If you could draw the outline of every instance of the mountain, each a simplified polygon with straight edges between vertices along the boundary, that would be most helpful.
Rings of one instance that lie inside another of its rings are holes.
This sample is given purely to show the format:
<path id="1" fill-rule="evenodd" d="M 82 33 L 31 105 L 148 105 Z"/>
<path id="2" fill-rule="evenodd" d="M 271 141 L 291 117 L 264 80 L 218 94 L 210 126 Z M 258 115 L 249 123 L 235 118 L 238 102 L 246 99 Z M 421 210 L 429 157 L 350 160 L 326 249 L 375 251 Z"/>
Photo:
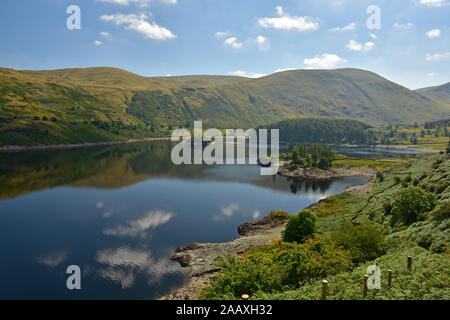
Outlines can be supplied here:
<path id="1" fill-rule="evenodd" d="M 143 77 L 123 70 L 111 68 L 89 68 L 43 71 L 19 71 L 11 69 L 0 69 L 0 144 L 37 144 L 70 143 L 92 141 L 119 140 L 152 136 L 168 136 L 174 127 L 190 127 L 194 120 L 203 120 L 205 127 L 232 128 L 246 128 L 269 124 L 286 119 L 311 117 L 342 118 L 359 120 L 371 125 L 420 122 L 450 116 L 450 105 L 436 101 L 387 80 L 371 72 L 355 69 L 286 71 L 257 79 L 223 76 Z"/>
<path id="2" fill-rule="evenodd" d="M 450 82 L 443 85 L 418 89 L 415 91 L 422 95 L 435 100 L 438 101 L 450 104 Z"/>

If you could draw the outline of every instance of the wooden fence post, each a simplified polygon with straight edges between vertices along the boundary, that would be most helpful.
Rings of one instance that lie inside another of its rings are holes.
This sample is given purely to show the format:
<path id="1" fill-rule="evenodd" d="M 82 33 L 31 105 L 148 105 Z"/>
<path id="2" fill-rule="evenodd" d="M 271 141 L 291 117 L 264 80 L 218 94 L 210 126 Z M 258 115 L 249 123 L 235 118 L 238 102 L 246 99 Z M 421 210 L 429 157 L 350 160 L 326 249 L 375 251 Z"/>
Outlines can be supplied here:
<path id="1" fill-rule="evenodd" d="M 367 282 L 369 278 L 368 274 L 367 276 L 366 274 L 364 277 L 363 289 L 363 293 L 362 298 L 365 299 L 366 299 L 368 290 Z"/>
<path id="2" fill-rule="evenodd" d="M 407 268 L 410 269 L 411 269 L 412 265 L 412 256 L 408 256 L 407 259 Z"/>
<path id="3" fill-rule="evenodd" d="M 392 284 L 392 271 L 390 268 L 388 271 L 388 288 L 391 288 Z"/>
<path id="4" fill-rule="evenodd" d="M 322 300 L 326 300 L 327 298 L 327 286 L 328 282 L 327 280 L 323 280 L 322 283 Z"/>

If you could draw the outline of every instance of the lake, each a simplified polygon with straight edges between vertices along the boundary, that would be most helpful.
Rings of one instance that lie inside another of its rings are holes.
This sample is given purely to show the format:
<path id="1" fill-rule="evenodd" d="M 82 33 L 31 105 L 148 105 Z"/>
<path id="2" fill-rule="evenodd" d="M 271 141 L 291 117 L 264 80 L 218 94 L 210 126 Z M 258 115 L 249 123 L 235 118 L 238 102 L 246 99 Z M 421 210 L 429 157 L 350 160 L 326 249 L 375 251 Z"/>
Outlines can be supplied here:
<path id="1" fill-rule="evenodd" d="M 346 186 L 367 182 L 365 177 L 353 177 L 331 181 L 297 181 L 279 176 L 260 176 L 258 166 L 215 166 L 197 165 L 175 166 L 170 161 L 171 143 L 166 140 L 115 146 L 56 151 L 13 153 L 0 155 L 0 299 L 155 299 L 181 285 L 186 277 L 184 270 L 175 262 L 169 260 L 172 251 L 179 246 L 194 242 L 216 242 L 229 241 L 237 237 L 237 226 L 244 222 L 260 219 L 273 210 L 285 210 L 290 213 L 296 213 L 303 208 L 328 196 L 341 193 Z M 82 270 L 82 289 L 70 291 L 66 286 L 66 267 L 77 264 Z M 367 153 L 392 152 L 384 150 L 360 150 L 360 157 L 368 157 Z M 339 152 L 357 156 L 358 150 L 340 148 Z"/>

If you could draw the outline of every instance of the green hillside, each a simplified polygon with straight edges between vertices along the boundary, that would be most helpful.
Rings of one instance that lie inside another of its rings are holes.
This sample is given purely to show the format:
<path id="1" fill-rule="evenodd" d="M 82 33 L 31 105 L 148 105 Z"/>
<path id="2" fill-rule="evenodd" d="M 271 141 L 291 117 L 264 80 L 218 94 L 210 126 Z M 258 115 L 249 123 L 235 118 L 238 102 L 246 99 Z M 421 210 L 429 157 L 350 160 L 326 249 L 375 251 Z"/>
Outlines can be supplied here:
<path id="1" fill-rule="evenodd" d="M 296 216 L 290 216 L 290 222 L 306 216 L 294 231 L 308 233 L 310 237 L 296 242 L 285 238 L 290 225 L 295 227 L 295 223 L 288 223 L 283 241 L 274 241 L 273 245 L 253 249 L 237 257 L 228 256 L 217 259 L 217 263 L 222 269 L 209 286 L 204 289 L 200 298 L 214 300 L 240 299 L 243 293 L 250 295 L 250 300 L 317 300 L 321 298 L 322 280 L 328 280 L 327 300 L 449 300 L 449 284 L 448 276 L 450 267 L 449 247 L 450 187 L 448 176 L 450 168 L 450 158 L 448 154 L 427 156 L 414 160 L 396 163 L 383 169 L 379 174 L 372 191 L 365 193 L 345 193 L 322 200 L 311 209 L 317 218 L 311 218 L 312 212 L 304 209 Z M 367 297 L 362 297 L 364 276 L 371 273 L 367 267 L 377 265 L 380 269 L 381 289 L 368 290 Z M 411 264 L 408 268 L 407 258 L 411 256 Z M 392 276 L 389 284 L 389 269 Z M 284 211 L 275 211 L 278 215 Z"/>
<path id="2" fill-rule="evenodd" d="M 374 134 L 370 129 L 372 128 L 364 123 L 356 120 L 303 118 L 301 119 L 288 119 L 263 127 L 269 129 L 280 129 L 280 141 L 290 142 L 294 144 L 303 143 L 331 143 L 364 144 L 374 144 Z"/>
<path id="3" fill-rule="evenodd" d="M 446 103 L 450 103 L 450 82 L 440 86 L 429 87 L 416 90 L 418 93 L 434 100 Z"/>
<path id="4" fill-rule="evenodd" d="M 223 128 L 246 128 L 259 126 L 290 118 L 317 117 L 356 119 L 372 125 L 388 123 L 402 123 L 421 122 L 450 115 L 450 105 L 437 102 L 389 81 L 373 73 L 356 69 L 288 71 L 257 79 L 221 76 L 143 77 L 123 70 L 111 68 L 89 68 L 46 71 L 18 71 L 10 69 L 0 69 L 0 145 L 14 144 L 22 145 L 114 140 L 155 136 L 168 136 L 174 127 L 190 127 L 194 120 L 203 120 L 205 126 Z"/>

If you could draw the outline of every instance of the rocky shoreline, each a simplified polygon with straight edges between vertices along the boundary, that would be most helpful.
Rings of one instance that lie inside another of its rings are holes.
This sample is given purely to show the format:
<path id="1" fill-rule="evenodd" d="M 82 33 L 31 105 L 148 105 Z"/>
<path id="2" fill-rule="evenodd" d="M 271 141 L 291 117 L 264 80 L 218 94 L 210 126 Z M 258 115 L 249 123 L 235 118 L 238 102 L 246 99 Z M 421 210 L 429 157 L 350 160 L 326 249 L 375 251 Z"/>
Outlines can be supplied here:
<path id="1" fill-rule="evenodd" d="M 289 217 L 286 213 L 282 214 L 279 212 L 271 212 L 268 216 L 256 222 L 244 223 L 238 227 L 238 233 L 242 236 L 230 242 L 220 243 L 194 243 L 176 249 L 172 255 L 171 260 L 176 261 L 187 270 L 188 276 L 187 282 L 180 288 L 160 298 L 160 300 L 194 300 L 198 298 L 204 288 L 210 284 L 214 277 L 221 269 L 215 265 L 215 260 L 217 256 L 232 255 L 237 255 L 242 254 L 251 249 L 271 244 L 272 241 L 281 239 L 281 233 L 284 229 Z"/>
<path id="2" fill-rule="evenodd" d="M 160 298 L 160 300 L 194 300 L 198 298 L 204 288 L 212 282 L 215 276 L 221 269 L 215 265 L 215 260 L 217 256 L 232 255 L 240 255 L 253 248 L 269 245 L 275 240 L 281 239 L 281 233 L 284 229 L 289 217 L 286 213 L 278 212 L 272 212 L 259 221 L 244 223 L 238 227 L 238 232 L 241 237 L 229 242 L 221 243 L 193 243 L 176 249 L 172 255 L 171 260 L 176 261 L 187 270 L 188 276 L 188 280 L 183 286 Z M 284 176 L 302 179 L 334 179 L 352 176 L 364 176 L 368 178 L 368 183 L 361 185 L 355 185 L 349 186 L 345 189 L 344 193 L 363 193 L 371 191 L 373 188 L 377 170 L 368 168 L 340 168 L 326 171 L 318 169 L 300 169 L 292 170 L 288 169 L 285 163 L 280 166 L 278 174 Z M 319 205 L 325 199 L 309 206 L 308 208 L 313 209 Z"/>
<path id="3" fill-rule="evenodd" d="M 36 151 L 40 151 L 63 150 L 70 149 L 83 148 L 103 146 L 109 146 L 125 144 L 141 142 L 152 141 L 166 140 L 170 140 L 170 138 L 143 138 L 141 139 L 132 139 L 120 141 L 89 142 L 76 144 L 65 144 L 43 145 L 32 146 L 14 145 L 8 145 L 0 147 L 0 152 L 9 153 L 15 152 Z"/>
<path id="4" fill-rule="evenodd" d="M 377 171 L 375 169 L 362 167 L 346 168 L 339 168 L 328 170 L 324 170 L 316 168 L 308 169 L 301 168 L 293 169 L 288 168 L 286 165 L 281 165 L 279 169 L 278 174 L 282 176 L 301 179 L 328 180 L 341 178 L 353 176 L 364 176 L 371 180 L 375 177 Z"/>

